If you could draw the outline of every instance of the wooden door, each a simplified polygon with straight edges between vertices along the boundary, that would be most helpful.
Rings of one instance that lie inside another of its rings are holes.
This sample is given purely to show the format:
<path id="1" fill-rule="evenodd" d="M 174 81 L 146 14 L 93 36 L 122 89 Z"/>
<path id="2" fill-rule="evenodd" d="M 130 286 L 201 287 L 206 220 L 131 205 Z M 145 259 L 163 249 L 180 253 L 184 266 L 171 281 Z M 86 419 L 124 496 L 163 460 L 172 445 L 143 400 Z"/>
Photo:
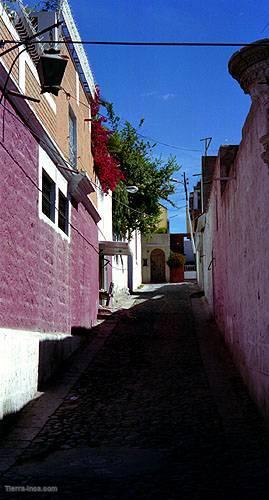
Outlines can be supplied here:
<path id="1" fill-rule="evenodd" d="M 154 283 L 161 283 L 166 281 L 165 276 L 165 252 L 159 249 L 156 249 L 151 252 L 151 282 Z"/>

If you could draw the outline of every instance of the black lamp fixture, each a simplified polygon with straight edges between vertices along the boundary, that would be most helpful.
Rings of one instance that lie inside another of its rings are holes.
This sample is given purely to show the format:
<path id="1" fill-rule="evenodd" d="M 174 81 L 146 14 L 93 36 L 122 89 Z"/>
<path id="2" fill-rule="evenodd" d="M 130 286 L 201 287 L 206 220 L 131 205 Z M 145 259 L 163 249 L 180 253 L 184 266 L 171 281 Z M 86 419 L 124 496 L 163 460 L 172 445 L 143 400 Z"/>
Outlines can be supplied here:
<path id="1" fill-rule="evenodd" d="M 41 94 L 47 92 L 51 93 L 57 96 L 61 87 L 61 83 L 63 78 L 66 66 L 68 61 L 68 56 L 60 55 L 60 51 L 54 48 L 50 48 L 45 50 L 43 55 L 41 56 L 37 65 L 37 69 L 40 81 L 41 89 Z"/>

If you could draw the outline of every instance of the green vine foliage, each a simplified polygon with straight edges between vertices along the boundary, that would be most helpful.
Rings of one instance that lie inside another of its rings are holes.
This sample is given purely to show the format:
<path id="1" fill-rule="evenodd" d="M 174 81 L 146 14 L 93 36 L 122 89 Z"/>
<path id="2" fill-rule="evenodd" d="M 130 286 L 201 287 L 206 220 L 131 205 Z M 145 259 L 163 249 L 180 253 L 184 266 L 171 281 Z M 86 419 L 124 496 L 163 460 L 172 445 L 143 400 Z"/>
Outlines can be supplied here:
<path id="1" fill-rule="evenodd" d="M 124 126 L 120 126 L 120 120 L 114 113 L 112 105 L 106 103 L 106 107 L 110 122 L 113 132 L 110 137 L 108 146 L 111 154 L 118 159 L 121 170 L 125 178 L 125 182 L 120 182 L 113 194 L 113 229 L 115 234 L 119 237 L 130 237 L 130 234 L 136 229 L 140 230 L 142 234 L 154 232 L 160 216 L 160 208 L 159 204 L 161 200 L 165 200 L 174 206 L 174 203 L 170 200 L 170 196 L 175 193 L 175 185 L 171 179 L 180 168 L 177 163 L 175 158 L 171 157 L 165 162 L 154 156 L 154 146 L 140 138 L 140 133 L 129 122 L 125 122 Z M 126 185 L 134 185 L 138 187 L 138 192 L 134 194 L 129 194 L 126 189 Z M 143 125 L 143 120 L 140 121 L 139 128 Z"/>

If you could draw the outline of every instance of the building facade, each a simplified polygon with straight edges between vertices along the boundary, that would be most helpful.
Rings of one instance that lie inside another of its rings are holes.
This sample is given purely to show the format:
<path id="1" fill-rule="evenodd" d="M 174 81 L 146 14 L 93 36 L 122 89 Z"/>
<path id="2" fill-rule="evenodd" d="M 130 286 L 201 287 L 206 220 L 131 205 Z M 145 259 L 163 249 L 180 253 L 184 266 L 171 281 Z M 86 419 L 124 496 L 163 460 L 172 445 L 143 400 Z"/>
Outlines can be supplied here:
<path id="1" fill-rule="evenodd" d="M 170 242 L 169 223 L 168 219 L 167 208 L 161 205 L 160 206 L 160 219 L 155 233 L 142 236 L 142 277 L 143 283 L 158 283 L 169 282 L 170 278 L 170 270 L 167 264 L 167 261 L 170 255 Z"/>
<path id="2" fill-rule="evenodd" d="M 245 382 L 263 412 L 269 415 L 269 311 L 268 307 L 269 299 L 268 285 L 269 275 L 269 206 L 267 202 L 269 189 L 269 154 L 269 122 L 268 118 L 269 100 L 269 89 L 267 79 L 269 64 L 269 47 L 256 43 L 237 52 L 231 59 L 229 65 L 230 73 L 240 84 L 245 93 L 251 96 L 251 106 L 242 131 L 242 139 L 239 145 L 222 146 L 215 160 L 207 211 L 197 220 L 196 243 L 199 272 L 199 282 L 203 288 L 213 314 Z"/>
<path id="3" fill-rule="evenodd" d="M 103 291 L 107 292 L 112 291 L 112 297 L 108 304 L 115 305 L 127 295 L 141 285 L 142 280 L 141 261 L 141 235 L 139 231 L 133 231 L 129 240 L 127 238 L 122 241 L 118 241 L 115 235 L 113 235 L 113 222 L 112 193 L 104 194 L 101 189 L 97 189 L 98 209 L 101 219 L 98 225 L 99 244 L 100 254 L 100 284 L 101 296 Z M 106 299 L 102 302 L 106 303 Z"/>
<path id="4" fill-rule="evenodd" d="M 78 346 L 79 339 L 71 336 L 73 332 L 92 327 L 96 323 L 99 288 L 99 267 L 98 224 L 100 217 L 97 208 L 96 182 L 91 151 L 90 100 L 95 91 L 93 78 L 83 47 L 61 44 L 61 53 L 69 58 L 58 96 L 45 93 L 40 96 L 40 84 L 37 69 L 38 53 L 36 47 L 29 47 L 20 56 L 21 47 L 0 58 L 0 86 L 7 89 L 1 99 L 0 112 L 1 127 L 0 184 L 1 249 L 0 266 L 1 293 L 0 310 L 0 341 L 3 360 L 1 364 L 0 416 L 19 409 L 34 396 L 38 383 L 48 379 L 55 367 L 54 362 L 66 357 Z M 0 30 L 4 39 L 22 41 L 35 32 L 32 21 L 19 3 L 16 13 L 7 10 L 0 1 Z M 61 15 L 63 26 L 59 36 L 77 40 L 79 36 L 68 3 L 64 0 Z M 18 98 L 14 92 L 29 96 L 37 101 Z M 12 63 L 18 54 L 17 62 L 9 75 Z M 47 13 L 50 26 L 53 13 Z"/>

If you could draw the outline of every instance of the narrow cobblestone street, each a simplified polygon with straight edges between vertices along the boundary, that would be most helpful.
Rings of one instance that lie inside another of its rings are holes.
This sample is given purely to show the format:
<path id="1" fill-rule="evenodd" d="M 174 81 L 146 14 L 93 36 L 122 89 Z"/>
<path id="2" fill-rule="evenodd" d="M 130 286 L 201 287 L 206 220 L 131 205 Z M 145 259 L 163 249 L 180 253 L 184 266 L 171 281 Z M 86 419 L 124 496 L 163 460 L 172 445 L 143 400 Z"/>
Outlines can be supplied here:
<path id="1" fill-rule="evenodd" d="M 11 449 L 20 447 L 12 439 L 20 425 L 20 414 L 16 419 L 16 428 L 2 437 L 1 450 L 7 461 L 7 467 L 2 469 L 2 498 L 36 498 L 34 493 L 12 493 L 5 490 L 6 485 L 58 486 L 58 493 L 39 493 L 37 498 L 140 499 L 217 499 L 230 500 L 242 498 L 267 499 L 269 482 L 269 447 L 268 432 L 249 397 L 208 315 L 202 298 L 196 297 L 197 287 L 191 284 L 146 286 L 139 292 L 132 308 L 120 312 L 112 332 L 84 369 L 71 389 L 47 419 L 42 428 L 30 437 L 26 435 L 24 444 L 16 455 L 16 463 L 9 462 Z M 37 430 L 42 412 L 42 396 L 26 409 Z"/>

